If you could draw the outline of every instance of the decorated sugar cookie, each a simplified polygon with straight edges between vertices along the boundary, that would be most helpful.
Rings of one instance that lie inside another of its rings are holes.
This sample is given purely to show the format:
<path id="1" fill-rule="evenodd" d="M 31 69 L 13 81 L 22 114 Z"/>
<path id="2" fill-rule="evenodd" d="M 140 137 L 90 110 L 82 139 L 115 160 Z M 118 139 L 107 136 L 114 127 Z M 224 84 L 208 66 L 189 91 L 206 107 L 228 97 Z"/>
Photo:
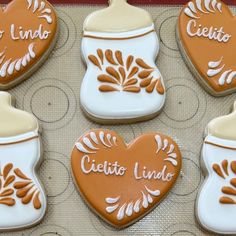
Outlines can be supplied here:
<path id="1" fill-rule="evenodd" d="M 236 148 L 236 102 L 235 102 L 233 111 L 231 114 L 214 119 L 208 125 L 206 131 L 207 135 L 203 145 L 201 161 L 204 169 L 204 172 L 207 176 L 204 184 L 199 194 L 197 204 L 197 216 L 202 226 L 211 231 L 222 234 L 236 234 L 236 226 L 235 222 L 236 212 L 236 154 L 235 156 Z"/>
<path id="2" fill-rule="evenodd" d="M 43 189 L 35 172 L 41 160 L 41 151 L 37 119 L 30 114 L 14 108 L 12 98 L 9 93 L 0 92 L 0 173 L 0 232 L 6 230 L 14 230 L 32 226 L 40 222 L 44 216 L 46 211 L 46 197 Z"/>
<path id="3" fill-rule="evenodd" d="M 236 92 L 236 78 L 235 49 L 236 37 L 235 18 L 228 7 L 221 0 L 193 0 L 186 4 L 180 13 L 177 32 L 178 41 L 180 48 L 180 50 L 187 64 L 197 79 L 208 92 L 215 96 L 221 96 Z"/>
<path id="4" fill-rule="evenodd" d="M 125 123 L 135 121 L 150 119 L 160 112 L 164 104 L 166 95 L 162 77 L 155 63 L 156 57 L 159 51 L 159 43 L 158 39 L 151 16 L 144 10 L 131 6 L 124 0 L 111 0 L 108 8 L 95 12 L 88 16 L 84 23 L 84 31 L 82 43 L 82 50 L 84 58 L 88 68 L 82 83 L 80 100 L 83 109 L 90 118 L 98 122 L 105 123 Z"/>
<path id="5" fill-rule="evenodd" d="M 0 89 L 2 90 L 10 88 L 14 86 L 30 76 L 44 61 L 55 45 L 57 32 L 57 16 L 52 6 L 45 0 L 14 0 L 4 8 L 0 8 L 0 84 Z"/>
<path id="6" fill-rule="evenodd" d="M 144 216 L 160 203 L 175 183 L 180 172 L 182 159 L 181 154 L 177 145 L 172 139 L 164 135 L 157 133 L 146 134 L 139 137 L 130 144 L 126 144 L 119 135 L 112 131 L 102 130 L 92 130 L 81 136 L 75 144 L 72 154 L 71 162 L 73 175 L 81 195 L 91 208 L 103 219 L 115 227 L 120 228 L 128 226 Z"/>

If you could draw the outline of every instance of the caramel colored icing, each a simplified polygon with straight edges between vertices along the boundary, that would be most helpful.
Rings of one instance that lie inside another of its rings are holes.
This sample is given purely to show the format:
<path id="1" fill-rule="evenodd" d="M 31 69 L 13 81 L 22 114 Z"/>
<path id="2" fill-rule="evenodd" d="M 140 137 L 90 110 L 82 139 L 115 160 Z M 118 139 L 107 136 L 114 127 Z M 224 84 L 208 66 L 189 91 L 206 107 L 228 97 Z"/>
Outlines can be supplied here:
<path id="1" fill-rule="evenodd" d="M 26 176 L 21 170 L 17 168 L 15 170 L 12 163 L 8 163 L 7 165 L 3 166 L 3 168 L 2 173 L 0 169 L 0 205 L 5 205 L 10 207 L 15 205 L 16 203 L 16 197 L 21 199 L 22 204 L 26 205 L 31 203 L 32 202 L 35 209 L 37 210 L 41 208 L 41 202 L 39 198 L 40 194 L 40 191 L 36 186 L 31 179 Z"/>
<path id="2" fill-rule="evenodd" d="M 236 188 L 236 178 L 233 178 L 230 182 L 231 185 Z"/>
<path id="3" fill-rule="evenodd" d="M 236 196 L 236 190 L 234 188 L 230 187 L 223 187 L 222 190 L 223 193 L 226 194 Z"/>
<path id="4" fill-rule="evenodd" d="M 228 160 L 224 160 L 219 164 L 213 164 L 212 167 L 213 171 L 221 178 L 226 179 L 224 180 L 228 183 L 226 185 L 221 188 L 221 192 L 223 195 L 224 196 L 220 197 L 219 202 L 222 204 L 230 204 L 228 205 L 236 204 L 236 201 L 231 197 L 235 197 L 236 195 L 236 178 L 230 178 L 229 180 L 229 171 L 234 173 L 233 174 L 236 176 L 236 161 L 229 162 Z"/>
<path id="5" fill-rule="evenodd" d="M 141 92 L 141 89 L 145 89 L 146 93 L 151 93 L 155 91 L 162 95 L 165 93 L 165 90 L 160 77 L 154 77 L 153 74 L 155 72 L 155 68 L 151 67 L 140 58 L 136 58 L 132 55 L 130 55 L 126 58 L 124 57 L 122 52 L 118 50 L 114 51 L 108 49 L 104 51 L 104 53 L 102 49 L 97 49 L 96 55 L 89 55 L 88 60 L 96 67 L 102 72 L 98 76 L 97 79 L 102 85 L 98 87 L 100 92 L 112 92 L 123 91 L 133 93 L 137 93 Z M 103 65 L 105 61 L 109 65 L 107 66 Z M 105 71 L 107 73 L 102 73 Z"/>
<path id="6" fill-rule="evenodd" d="M 236 161 L 233 161 L 231 164 L 231 168 L 234 174 L 236 175 Z"/>
<path id="7" fill-rule="evenodd" d="M 19 110 L 13 107 L 13 103 L 12 98 L 10 94 L 6 92 L 0 92 L 0 115 L 1 113 L 0 120 L 0 137 L 10 137 L 26 133 L 32 131 L 38 131 L 38 124 L 36 118 L 32 115 L 24 111 Z"/>
<path id="8" fill-rule="evenodd" d="M 208 124 L 207 129 L 207 133 L 211 135 L 215 136 L 219 138 L 231 140 L 236 140 L 236 101 L 234 104 L 233 111 L 231 114 L 219 117 L 214 119 Z"/>
<path id="9" fill-rule="evenodd" d="M 110 0 L 110 6 L 105 9 L 97 11 L 88 16 L 84 24 L 84 31 L 105 32 L 124 32 L 144 28 L 149 26 L 153 24 L 152 18 L 149 13 L 144 10 L 130 5 L 124 0 Z"/>
<path id="10" fill-rule="evenodd" d="M 220 166 L 218 164 L 214 164 L 212 168 L 213 168 L 213 169 L 217 174 L 218 175 L 223 178 L 225 178 Z"/>
<path id="11" fill-rule="evenodd" d="M 226 160 L 225 159 L 222 163 L 222 167 L 224 171 L 227 176 L 229 175 L 228 168 L 228 161 Z"/>
<path id="12" fill-rule="evenodd" d="M 223 204 L 236 204 L 236 203 L 232 198 L 228 197 L 221 197 L 220 199 L 220 203 Z"/>

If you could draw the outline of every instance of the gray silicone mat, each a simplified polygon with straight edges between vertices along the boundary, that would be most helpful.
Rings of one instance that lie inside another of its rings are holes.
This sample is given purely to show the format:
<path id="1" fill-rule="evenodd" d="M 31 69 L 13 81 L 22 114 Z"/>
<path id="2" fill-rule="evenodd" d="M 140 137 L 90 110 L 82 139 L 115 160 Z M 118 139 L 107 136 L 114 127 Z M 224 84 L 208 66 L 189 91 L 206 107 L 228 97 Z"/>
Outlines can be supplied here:
<path id="1" fill-rule="evenodd" d="M 10 91 L 17 98 L 17 107 L 33 113 L 38 118 L 43 129 L 44 161 L 40 169 L 40 176 L 46 188 L 48 197 L 48 210 L 46 216 L 41 224 L 33 228 L 18 232 L 0 234 L 4 235 L 45 235 L 49 236 L 54 235 L 70 236 L 91 235 L 157 235 L 170 236 L 209 235 L 196 222 L 194 214 L 194 205 L 198 190 L 203 180 L 199 165 L 199 155 L 203 139 L 204 128 L 211 119 L 220 115 L 228 113 L 236 97 L 233 95 L 222 98 L 214 98 L 206 93 L 195 80 L 183 62 L 175 40 L 175 27 L 180 7 L 159 6 L 143 7 L 152 14 L 161 43 L 161 48 L 157 63 L 164 78 L 167 89 L 167 100 L 163 112 L 157 117 L 150 121 L 131 125 L 115 126 L 100 126 L 89 121 L 83 114 L 80 108 L 79 101 L 80 86 L 85 71 L 85 67 L 81 59 L 80 47 L 82 34 L 82 25 L 85 18 L 88 14 L 101 7 L 95 6 L 61 6 L 57 8 L 61 30 L 56 48 L 49 59 L 30 79 Z M 178 180 L 177 184 L 168 196 L 157 208 L 144 218 L 135 224 L 124 230 L 117 231 L 107 225 L 90 211 L 76 191 L 70 173 L 70 154 L 75 140 L 87 130 L 99 127 L 108 128 L 119 132 L 128 142 L 143 133 L 151 131 L 159 131 L 171 136 L 175 139 L 181 148 L 183 156 L 183 166 L 182 173 Z"/>

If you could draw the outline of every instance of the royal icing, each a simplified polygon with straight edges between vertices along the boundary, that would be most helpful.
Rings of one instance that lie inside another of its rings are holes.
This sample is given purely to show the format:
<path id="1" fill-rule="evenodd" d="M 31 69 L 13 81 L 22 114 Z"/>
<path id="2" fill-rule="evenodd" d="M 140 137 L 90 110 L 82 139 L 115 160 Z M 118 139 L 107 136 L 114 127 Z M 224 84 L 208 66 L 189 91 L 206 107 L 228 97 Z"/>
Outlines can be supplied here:
<path id="1" fill-rule="evenodd" d="M 236 122 L 235 124 L 236 116 L 236 101 L 233 106 L 233 112 L 227 115 L 213 119 L 208 125 L 206 129 L 206 132 L 211 135 L 214 136 L 224 139 L 231 140 L 236 140 L 236 132 L 235 134 L 236 126 Z"/>
<path id="2" fill-rule="evenodd" d="M 40 222 L 45 214 L 46 210 L 46 197 L 43 189 L 38 179 L 35 174 L 36 168 L 41 158 L 41 147 L 39 138 L 38 125 L 36 118 L 30 114 L 12 107 L 12 98 L 9 93 L 0 92 L 0 111 L 1 115 L 0 120 L 0 197 L 0 231 L 19 229 L 32 226 Z"/>
<path id="3" fill-rule="evenodd" d="M 134 222 L 152 209 L 165 197 L 176 181 L 180 171 L 182 161 L 180 152 L 176 143 L 170 138 L 164 135 L 156 133 L 142 135 L 130 144 L 125 144 L 122 138 L 118 136 L 115 132 L 107 130 L 95 130 L 90 131 L 79 138 L 74 147 L 71 158 L 72 171 L 76 183 L 82 196 L 95 212 L 110 224 L 118 228 L 127 226 Z"/>
<path id="4" fill-rule="evenodd" d="M 165 90 L 162 77 L 155 64 L 155 59 L 159 50 L 159 45 L 158 40 L 153 23 L 150 19 L 150 16 L 143 19 L 140 16 L 135 24 L 133 20 L 124 22 L 119 20 L 124 18 L 119 8 L 126 9 L 125 13 L 130 12 L 142 12 L 143 15 L 149 15 L 144 11 L 133 7 L 127 4 L 125 0 L 120 1 L 113 0 L 108 8 L 104 10 L 96 12 L 88 16 L 84 24 L 84 33 L 82 43 L 82 50 L 84 58 L 88 68 L 82 83 L 81 90 L 81 103 L 84 110 L 88 116 L 97 121 L 106 122 L 124 122 L 151 118 L 159 112 L 163 106 L 165 101 Z M 113 31 L 109 21 L 102 26 L 99 21 L 107 17 L 108 12 L 113 14 L 111 21 L 123 23 L 118 25 L 114 23 L 114 29 Z M 139 19 L 142 20 L 147 23 L 141 24 Z M 115 11 L 118 7 L 118 12 Z"/>
<path id="5" fill-rule="evenodd" d="M 197 204 L 197 216 L 202 226 L 211 231 L 222 234 L 236 234 L 236 228 L 234 220 L 236 213 L 236 160 L 235 156 L 236 146 L 235 124 L 236 116 L 236 107 L 235 105 L 232 113 L 226 116 L 219 117 L 211 121 L 208 125 L 206 131 L 207 135 L 205 139 L 202 151 L 202 161 L 203 167 L 206 171 L 207 177 L 204 184 L 199 193 Z"/>
<path id="6" fill-rule="evenodd" d="M 179 16 L 178 29 L 179 42 L 180 48 L 190 68 L 205 87 L 212 95 L 221 96 L 234 92 L 236 85 L 236 69 L 234 61 L 233 49 L 235 42 L 234 36 L 236 33 L 234 25 L 234 17 L 227 6 L 219 0 L 192 0 L 184 7 Z"/>
<path id="7" fill-rule="evenodd" d="M 0 17 L 1 21 L 0 28 L 0 88 L 5 89 L 9 88 L 20 82 L 36 69 L 37 65 L 41 62 L 42 58 L 46 57 L 52 49 L 55 42 L 57 30 L 57 17 L 53 8 L 46 0 L 14 0 L 1 10 L 0 11 Z"/>
<path id="8" fill-rule="evenodd" d="M 125 32 L 147 27 L 153 23 L 152 19 L 149 13 L 142 9 L 133 6 L 128 4 L 126 0 L 108 0 L 110 7 L 102 10 L 101 11 L 97 11 L 92 14 L 86 18 L 84 25 L 84 31 L 101 32 Z"/>

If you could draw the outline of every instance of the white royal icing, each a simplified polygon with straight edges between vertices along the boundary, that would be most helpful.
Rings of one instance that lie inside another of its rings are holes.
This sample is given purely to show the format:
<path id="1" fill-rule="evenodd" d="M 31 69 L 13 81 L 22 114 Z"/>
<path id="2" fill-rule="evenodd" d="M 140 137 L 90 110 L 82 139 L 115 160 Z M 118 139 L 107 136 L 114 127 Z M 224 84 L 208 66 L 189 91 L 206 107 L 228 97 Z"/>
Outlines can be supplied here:
<path id="1" fill-rule="evenodd" d="M 129 203 L 126 209 L 126 214 L 127 216 L 131 216 L 133 213 L 133 202 Z"/>
<path id="2" fill-rule="evenodd" d="M 217 11 L 221 13 L 222 13 L 222 4 L 216 0 L 195 0 L 195 4 L 194 2 L 190 2 L 187 6 L 186 8 L 185 6 L 184 12 L 188 17 L 196 19 L 200 18 L 200 13 L 206 14 L 213 13 Z"/>
<path id="3" fill-rule="evenodd" d="M 50 24 L 53 22 L 51 15 L 52 11 L 50 10 L 52 9 L 46 8 L 46 5 L 44 1 L 36 0 L 27 0 L 28 4 L 28 9 L 33 11 L 33 13 L 39 12 L 41 14 L 37 17 L 40 18 L 45 19 L 49 25 Z"/>
<path id="4" fill-rule="evenodd" d="M 138 199 L 134 201 L 128 202 L 121 204 L 118 202 L 122 200 L 120 196 L 115 198 L 107 198 L 106 197 L 105 202 L 110 206 L 106 207 L 106 212 L 109 214 L 113 213 L 113 212 L 118 210 L 116 217 L 117 217 L 117 220 L 123 220 L 125 216 L 129 217 L 133 215 L 134 213 L 138 213 L 142 207 L 145 209 L 149 207 L 149 205 L 153 203 L 153 197 L 157 197 L 160 195 L 160 191 L 158 190 L 151 190 L 146 186 L 144 186 L 146 190 L 140 192 L 140 199 Z M 114 204 L 116 205 L 111 205 Z"/>
<path id="5" fill-rule="evenodd" d="M 105 199 L 106 203 L 111 204 L 117 203 L 120 198 L 120 195 L 119 197 L 113 198 L 107 198 Z"/>
<path id="6" fill-rule="evenodd" d="M 28 52 L 21 58 L 12 61 L 12 59 L 7 60 L 3 65 L 2 63 L 5 57 L 5 51 L 0 54 L 0 79 L 1 77 L 3 78 L 7 76 L 7 75 L 11 75 L 15 72 L 13 71 L 20 71 L 22 67 L 25 67 L 31 60 L 31 59 L 35 58 L 34 47 L 34 43 L 31 43 L 28 47 Z"/>
<path id="7" fill-rule="evenodd" d="M 157 152 L 155 153 L 159 153 L 159 151 L 166 151 L 166 150 L 168 147 L 169 145 L 169 149 L 167 152 L 168 157 L 163 160 L 170 162 L 172 165 L 177 166 L 178 162 L 175 160 L 177 156 L 177 155 L 174 151 L 174 145 L 172 144 L 170 144 L 170 147 L 169 144 L 169 143 L 167 139 L 162 140 L 160 135 L 157 135 L 156 134 L 155 139 L 157 146 Z"/>
<path id="8" fill-rule="evenodd" d="M 223 86 L 223 85 L 227 84 L 231 84 L 236 77 L 236 71 L 235 71 L 231 69 L 225 69 L 225 65 L 226 64 L 222 63 L 223 59 L 223 55 L 220 60 L 216 61 L 211 61 L 208 63 L 208 67 L 209 69 L 207 71 L 207 75 L 210 77 L 218 76 L 218 81 L 219 85 Z"/>
<path id="9" fill-rule="evenodd" d="M 139 199 L 135 202 L 134 207 L 135 208 L 133 208 L 135 213 L 138 213 L 140 210 L 140 206 L 141 200 Z"/>
<path id="10" fill-rule="evenodd" d="M 42 24 L 40 24 L 37 30 L 31 30 L 33 29 L 25 30 L 22 26 L 16 27 L 15 24 L 12 24 L 10 28 L 10 31 L 11 39 L 15 41 L 22 40 L 26 40 L 30 39 L 32 40 L 36 39 L 45 40 L 48 38 L 51 33 L 51 31 L 44 30 Z"/>
<path id="11" fill-rule="evenodd" d="M 119 205 L 117 204 L 118 205 L 111 206 L 106 208 L 107 213 L 112 213 L 117 209 Z"/>
<path id="12" fill-rule="evenodd" d="M 96 147 L 97 144 L 98 146 L 100 142 L 105 148 L 110 148 L 113 146 L 117 146 L 116 140 L 118 139 L 114 136 L 110 136 L 112 135 L 108 133 L 105 137 L 105 135 L 103 131 L 99 132 L 98 138 L 94 132 L 90 132 L 90 136 L 91 140 L 87 137 L 83 138 L 82 142 L 76 142 L 76 144 L 75 144 L 78 150 L 86 154 L 96 153 L 94 152 L 100 149 Z M 94 142 L 94 144 L 91 143 Z M 108 143 L 110 144 L 107 144 Z"/>
<path id="13" fill-rule="evenodd" d="M 187 24 L 187 26 L 186 30 L 189 36 L 192 37 L 202 37 L 206 38 L 210 40 L 214 40 L 221 43 L 227 43 L 231 38 L 233 36 L 225 32 L 223 27 L 219 28 L 213 27 L 215 26 L 205 27 L 200 24 L 198 24 L 196 20 L 189 20 Z"/>

